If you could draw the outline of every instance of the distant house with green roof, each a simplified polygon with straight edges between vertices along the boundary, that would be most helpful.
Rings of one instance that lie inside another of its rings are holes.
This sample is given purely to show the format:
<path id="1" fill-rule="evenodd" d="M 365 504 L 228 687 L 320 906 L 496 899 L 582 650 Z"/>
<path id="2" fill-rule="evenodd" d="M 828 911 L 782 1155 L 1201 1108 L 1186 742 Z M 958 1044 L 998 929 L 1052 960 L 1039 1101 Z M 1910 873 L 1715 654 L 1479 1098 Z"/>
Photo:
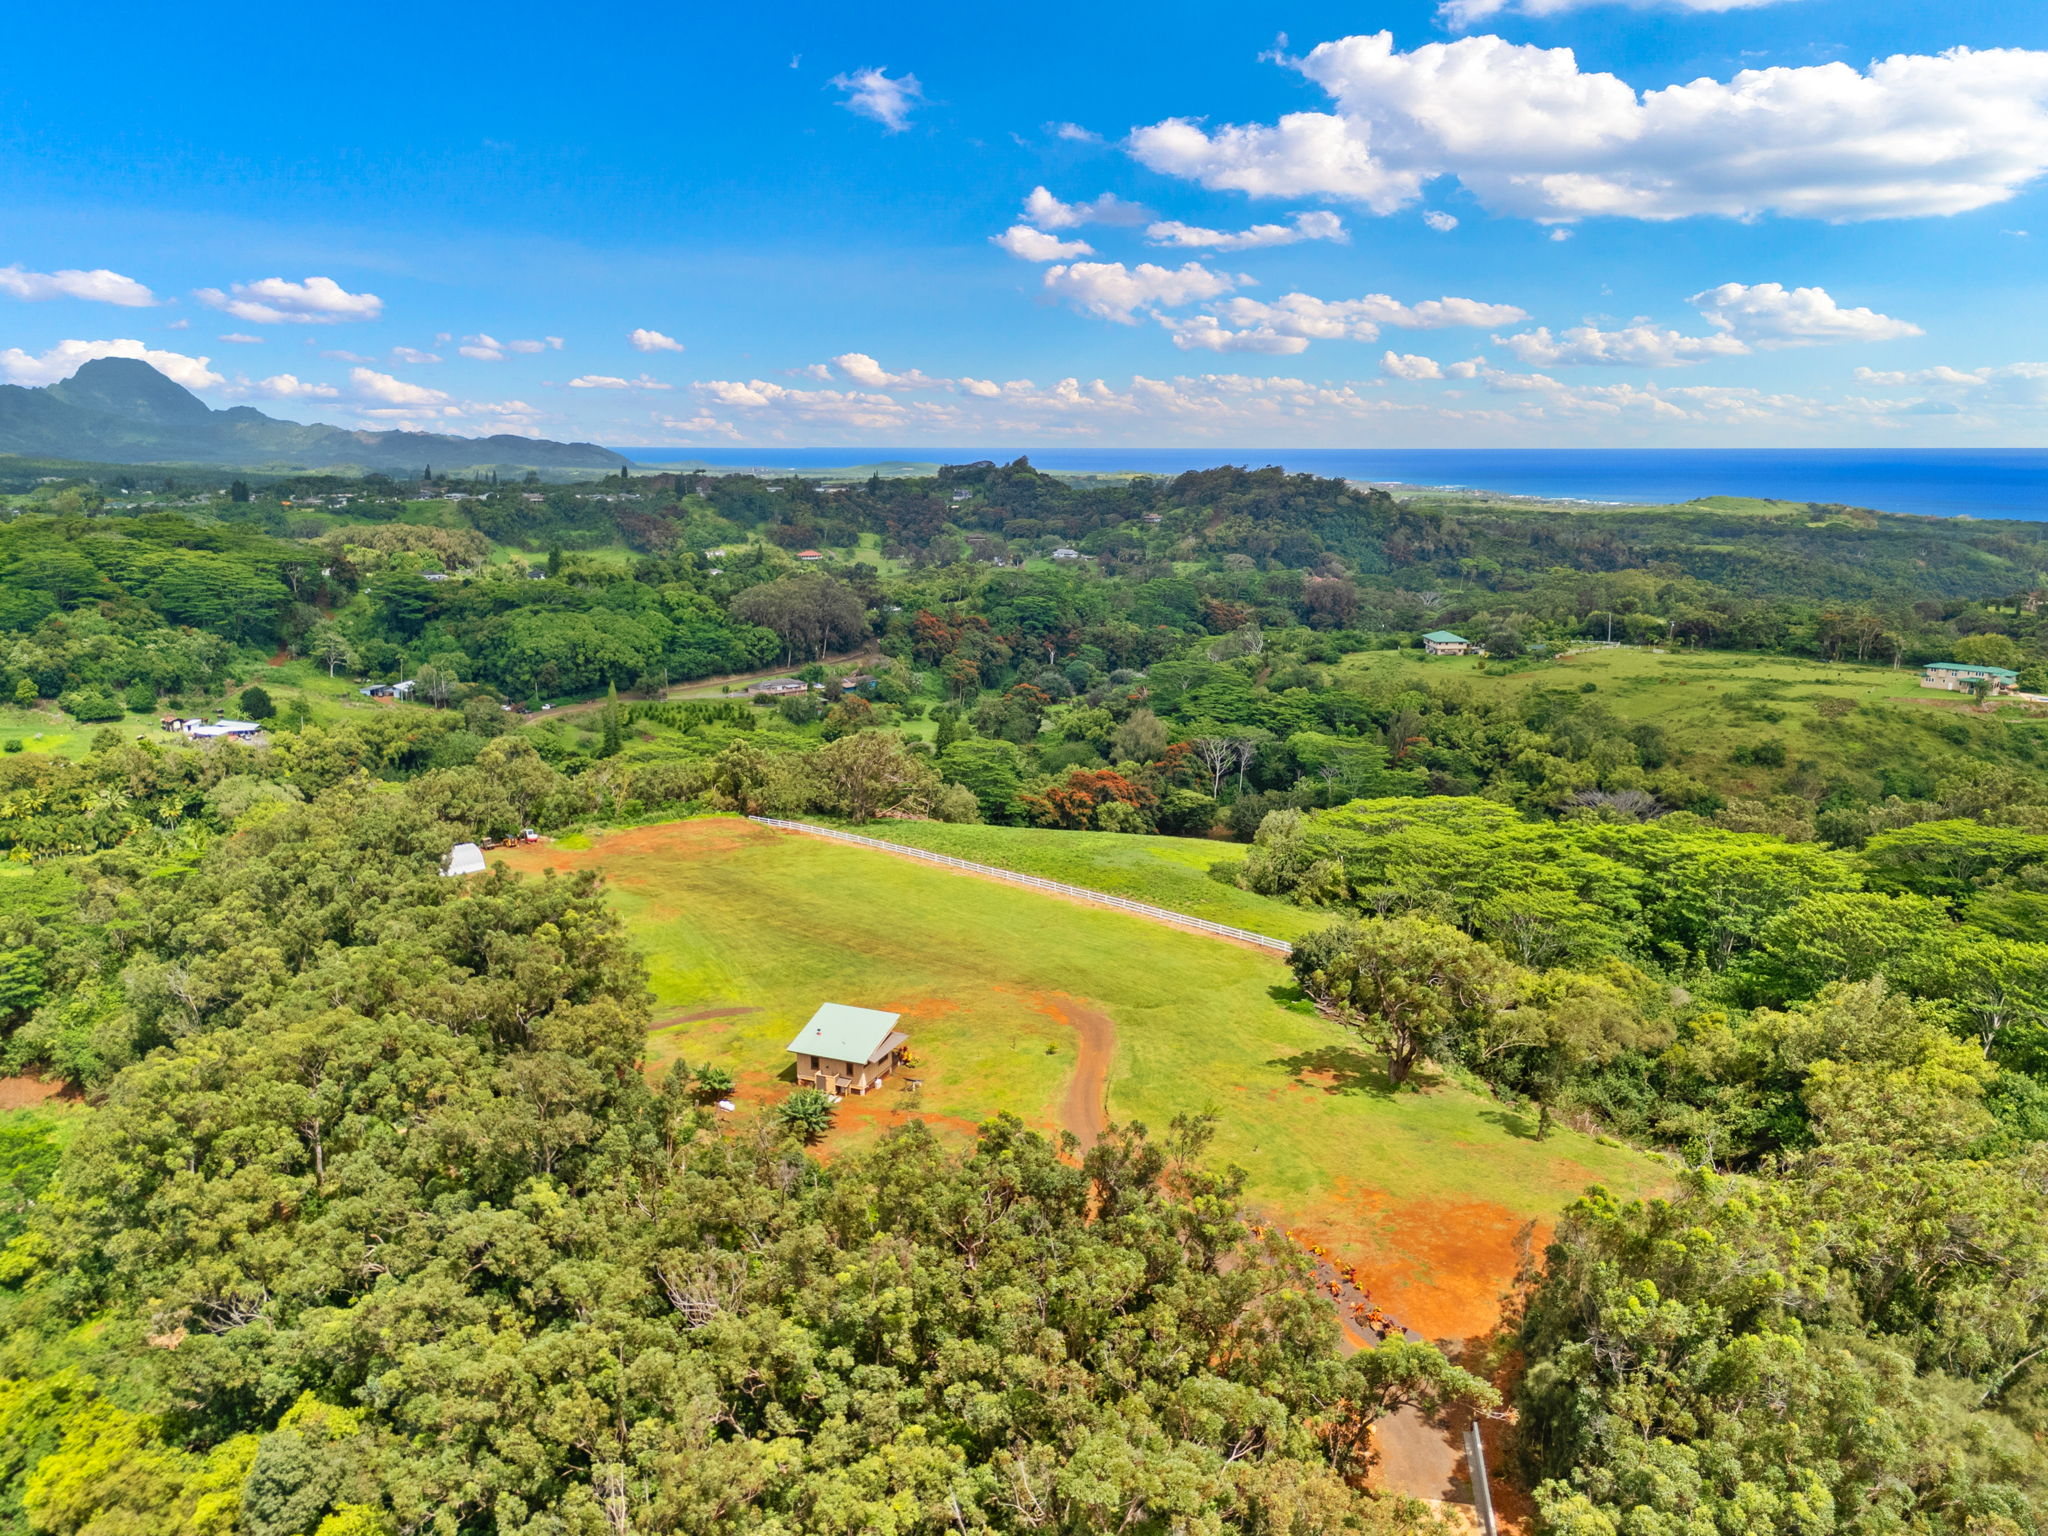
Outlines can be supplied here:
<path id="1" fill-rule="evenodd" d="M 833 1003 L 824 1003 L 785 1049 L 796 1056 L 797 1084 L 838 1096 L 872 1091 L 907 1057 L 908 1037 L 897 1029 L 899 1014 Z"/>
<path id="2" fill-rule="evenodd" d="M 1449 631 L 1439 630 L 1422 635 L 1423 646 L 1428 655 L 1462 655 L 1471 652 L 1475 647 L 1463 637 Z"/>
<path id="3" fill-rule="evenodd" d="M 1922 685 L 1951 691 L 1970 692 L 1979 681 L 1987 682 L 1993 695 L 2011 692 L 2016 686 L 2019 674 L 2009 668 L 1951 662 L 1930 662 L 1923 670 Z"/>

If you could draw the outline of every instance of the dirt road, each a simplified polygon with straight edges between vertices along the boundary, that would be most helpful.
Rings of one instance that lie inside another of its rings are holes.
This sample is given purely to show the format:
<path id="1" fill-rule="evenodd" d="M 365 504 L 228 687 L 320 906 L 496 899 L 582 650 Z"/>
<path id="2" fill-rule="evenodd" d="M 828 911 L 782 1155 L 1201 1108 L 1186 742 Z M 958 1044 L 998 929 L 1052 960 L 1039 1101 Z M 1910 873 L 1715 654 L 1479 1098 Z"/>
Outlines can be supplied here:
<path id="1" fill-rule="evenodd" d="M 1060 1126 L 1078 1139 L 1084 1150 L 1094 1145 L 1108 1125 L 1106 1102 L 1107 1080 L 1115 1049 L 1115 1026 L 1106 1015 L 1071 998 L 1058 996 L 1033 997 L 1033 1006 L 1074 1028 L 1078 1055 L 1060 1109 Z"/>

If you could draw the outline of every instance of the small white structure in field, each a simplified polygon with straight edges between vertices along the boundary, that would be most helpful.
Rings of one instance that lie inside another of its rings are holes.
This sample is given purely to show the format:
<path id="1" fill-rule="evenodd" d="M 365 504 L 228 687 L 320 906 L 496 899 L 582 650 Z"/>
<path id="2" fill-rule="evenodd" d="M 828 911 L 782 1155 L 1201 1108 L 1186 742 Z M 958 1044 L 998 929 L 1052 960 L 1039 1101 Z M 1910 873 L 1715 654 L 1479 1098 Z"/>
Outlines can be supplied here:
<path id="1" fill-rule="evenodd" d="M 442 872 L 444 876 L 454 877 L 486 872 L 487 866 L 481 848 L 473 841 L 455 844 L 444 863 Z"/>
<path id="2" fill-rule="evenodd" d="M 183 722 L 180 728 L 191 740 L 211 740 L 229 737 L 242 740 L 252 740 L 261 732 L 258 723 L 223 718 L 216 723 L 209 724 L 199 720 L 188 720 Z"/>

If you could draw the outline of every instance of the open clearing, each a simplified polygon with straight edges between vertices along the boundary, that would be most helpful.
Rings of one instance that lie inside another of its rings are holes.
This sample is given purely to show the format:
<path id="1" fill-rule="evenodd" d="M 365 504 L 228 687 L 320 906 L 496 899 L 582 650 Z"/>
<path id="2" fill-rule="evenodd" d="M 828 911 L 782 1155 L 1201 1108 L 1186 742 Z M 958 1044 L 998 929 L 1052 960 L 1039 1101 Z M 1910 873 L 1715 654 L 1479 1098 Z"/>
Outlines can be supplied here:
<path id="1" fill-rule="evenodd" d="M 1214 1110 L 1221 1122 L 1211 1158 L 1247 1169 L 1249 1199 L 1268 1215 L 1362 1267 L 1387 1310 L 1431 1338 L 1465 1338 L 1490 1328 L 1520 1252 L 1576 1193 L 1594 1181 L 1631 1195 L 1658 1187 L 1666 1175 L 1655 1161 L 1562 1129 L 1540 1144 L 1527 1118 L 1447 1082 L 1393 1096 L 1377 1064 L 1346 1032 L 1288 998 L 1288 974 L 1276 958 L 1170 927 L 831 841 L 773 832 L 733 818 L 705 818 L 596 835 L 587 849 L 545 845 L 491 855 L 514 870 L 599 868 L 648 961 L 657 1007 L 649 1061 L 715 1061 L 736 1071 L 743 1104 L 774 1103 L 791 1089 L 784 1045 L 819 1002 L 833 1000 L 903 1013 L 921 1090 L 899 1083 L 843 1105 L 827 1153 L 915 1116 L 959 1135 L 1003 1110 L 1050 1134 L 1071 1123 L 1093 1091 L 1083 1041 L 1106 1047 L 1106 1117 L 1164 1130 L 1174 1114 Z"/>
<path id="2" fill-rule="evenodd" d="M 1245 845 L 1211 839 L 907 821 L 854 829 L 875 838 L 1155 905 L 1206 920 L 1293 941 L 1331 921 L 1330 916 L 1210 880 L 1206 871 L 1215 862 L 1243 858 Z"/>
<path id="3" fill-rule="evenodd" d="M 1629 723 L 1656 724 L 1681 752 L 1676 764 L 1727 794 L 1765 792 L 1776 775 L 1734 762 L 1722 755 L 1735 748 L 1777 741 L 1792 764 L 1810 764 L 1824 775 L 1843 773 L 1880 777 L 1938 772 L 1972 737 L 1964 732 L 2040 732 L 2040 707 L 2011 703 L 1991 712 L 1979 712 L 1967 696 L 1921 686 L 1919 669 L 1720 650 L 1619 648 L 1579 651 L 1555 662 L 1505 671 L 1472 657 L 1427 658 L 1415 650 L 1362 652 L 1344 659 L 1342 674 L 1382 681 L 1426 681 L 1433 689 L 1454 684 L 1481 698 L 1513 698 L 1541 689 L 1587 692 Z M 1827 700 L 1855 706 L 1839 720 L 1826 719 L 1817 707 Z"/>

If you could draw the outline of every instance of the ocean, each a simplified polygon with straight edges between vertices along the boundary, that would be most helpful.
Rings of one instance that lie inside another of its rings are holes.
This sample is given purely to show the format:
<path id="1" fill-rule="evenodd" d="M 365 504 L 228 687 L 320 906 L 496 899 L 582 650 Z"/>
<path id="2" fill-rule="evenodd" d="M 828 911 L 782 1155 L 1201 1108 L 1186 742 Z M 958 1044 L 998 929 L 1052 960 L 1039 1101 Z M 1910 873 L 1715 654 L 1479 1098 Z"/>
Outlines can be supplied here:
<path id="1" fill-rule="evenodd" d="M 957 463 L 1025 457 L 1048 471 L 1173 473 L 1223 464 L 1280 465 L 1290 471 L 1385 483 L 1456 487 L 1561 500 L 1663 504 L 1723 495 L 1844 504 L 1916 515 L 2048 520 L 2048 449 L 1858 450 L 1721 449 L 1377 450 L 1201 448 L 1197 449 L 840 447 L 783 449 L 632 447 L 619 450 L 641 464 L 690 461 L 717 467 L 789 471 L 896 462 Z"/>

